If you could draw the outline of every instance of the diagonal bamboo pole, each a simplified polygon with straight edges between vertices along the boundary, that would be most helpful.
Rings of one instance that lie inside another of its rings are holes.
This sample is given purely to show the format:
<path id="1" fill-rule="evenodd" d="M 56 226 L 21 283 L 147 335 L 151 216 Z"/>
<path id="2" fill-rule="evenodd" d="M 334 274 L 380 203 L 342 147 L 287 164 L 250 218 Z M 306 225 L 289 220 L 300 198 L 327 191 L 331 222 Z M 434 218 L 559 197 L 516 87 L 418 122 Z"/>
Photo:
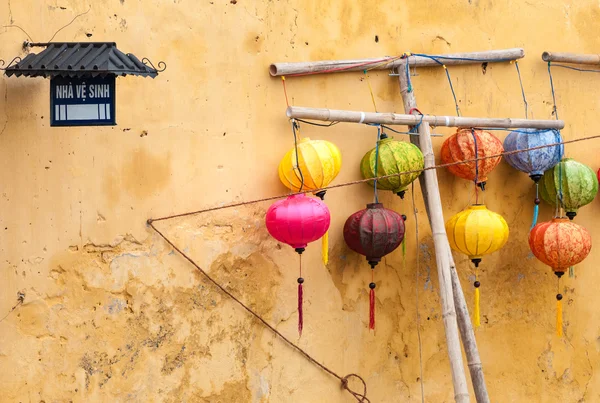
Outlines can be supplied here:
<path id="1" fill-rule="evenodd" d="M 419 178 L 433 237 L 440 290 L 440 294 L 446 337 L 447 347 L 451 370 L 456 403 L 466 403 L 470 401 L 464 369 L 460 344 L 451 274 L 451 264 L 450 260 L 451 252 L 445 229 L 445 225 L 436 171 L 432 169 L 423 172 Z M 419 136 L 411 136 L 411 142 L 419 147 L 424 155 L 425 163 L 425 168 L 435 166 L 435 158 L 431 140 L 429 123 L 423 122 L 418 127 Z M 408 92 L 408 81 L 405 74 L 399 74 L 400 89 L 404 104 L 404 108 L 407 113 L 411 113 L 417 106 L 413 90 Z M 404 69 L 401 66 L 398 70 Z"/>
<path id="2" fill-rule="evenodd" d="M 486 387 L 481 363 L 473 330 L 462 290 L 456 271 L 449 243 L 445 230 L 445 224 L 437 177 L 435 170 L 427 170 L 419 177 L 426 208 L 433 234 L 441 296 L 444 313 L 448 309 L 458 315 L 452 317 L 453 323 L 449 320 L 445 322 L 449 356 L 451 364 L 456 396 L 463 397 L 457 388 L 463 388 L 464 370 L 460 345 L 456 346 L 458 336 L 457 323 L 460 332 L 468 363 L 476 399 L 478 403 L 489 403 L 489 398 Z M 410 136 L 411 142 L 420 147 L 425 157 L 425 167 L 435 165 L 435 161 L 430 134 L 429 124 L 423 122 L 418 128 L 419 136 Z M 408 91 L 408 77 L 404 74 L 399 74 L 400 91 L 404 102 L 404 108 L 408 114 L 417 107 L 414 91 Z M 443 300 L 450 297 L 451 301 Z M 404 68 L 398 68 L 399 72 Z M 469 401 L 468 394 L 466 401 Z"/>

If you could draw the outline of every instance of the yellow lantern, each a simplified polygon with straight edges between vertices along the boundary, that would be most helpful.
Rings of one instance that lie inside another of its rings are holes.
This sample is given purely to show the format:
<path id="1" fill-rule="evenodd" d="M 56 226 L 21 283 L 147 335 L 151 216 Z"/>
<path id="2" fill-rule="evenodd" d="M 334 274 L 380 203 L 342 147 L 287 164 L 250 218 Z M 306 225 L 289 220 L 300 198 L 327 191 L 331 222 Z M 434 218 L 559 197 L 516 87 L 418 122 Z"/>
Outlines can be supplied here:
<path id="1" fill-rule="evenodd" d="M 473 205 L 465 210 L 455 215 L 448 220 L 446 224 L 446 230 L 451 248 L 468 256 L 475 265 L 475 269 L 476 281 L 474 282 L 475 292 L 475 307 L 474 312 L 475 322 L 475 326 L 480 326 L 479 300 L 480 296 L 478 276 L 477 269 L 481 260 L 484 255 L 492 253 L 498 250 L 504 246 L 508 239 L 509 231 L 507 223 L 502 216 L 487 209 L 485 205 Z"/>
<path id="2" fill-rule="evenodd" d="M 307 190 L 313 191 L 328 186 L 335 178 L 339 174 L 341 167 L 341 155 L 340 151 L 335 144 L 325 140 L 312 140 L 306 137 L 300 140 L 297 144 L 297 155 L 294 147 L 285 154 L 279 165 L 279 178 L 284 185 L 295 192 Z M 324 264 L 328 264 L 328 232 L 326 232 L 322 239 L 322 255 Z M 314 193 L 323 200 L 326 192 L 325 190 Z"/>
<path id="3" fill-rule="evenodd" d="M 315 190 L 328 186 L 335 178 L 339 174 L 341 166 L 341 154 L 338 148 L 333 143 L 323 140 L 312 140 L 309 138 L 304 138 L 298 142 L 298 158 L 296 158 L 296 153 L 294 148 L 287 152 L 279 165 L 279 178 L 284 185 L 295 192 L 302 190 Z M 315 194 L 323 199 L 325 191 Z"/>

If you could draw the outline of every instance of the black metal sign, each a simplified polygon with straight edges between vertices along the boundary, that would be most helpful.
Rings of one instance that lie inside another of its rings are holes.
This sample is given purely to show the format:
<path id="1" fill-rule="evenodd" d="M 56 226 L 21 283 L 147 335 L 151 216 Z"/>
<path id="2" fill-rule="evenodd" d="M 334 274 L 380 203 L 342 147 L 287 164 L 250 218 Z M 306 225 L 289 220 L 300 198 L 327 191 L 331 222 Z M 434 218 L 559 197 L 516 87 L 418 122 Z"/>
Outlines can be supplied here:
<path id="1" fill-rule="evenodd" d="M 105 77 L 81 78 L 55 77 L 51 78 L 50 88 L 51 126 L 91 126 L 116 125 L 115 109 L 115 75 Z"/>

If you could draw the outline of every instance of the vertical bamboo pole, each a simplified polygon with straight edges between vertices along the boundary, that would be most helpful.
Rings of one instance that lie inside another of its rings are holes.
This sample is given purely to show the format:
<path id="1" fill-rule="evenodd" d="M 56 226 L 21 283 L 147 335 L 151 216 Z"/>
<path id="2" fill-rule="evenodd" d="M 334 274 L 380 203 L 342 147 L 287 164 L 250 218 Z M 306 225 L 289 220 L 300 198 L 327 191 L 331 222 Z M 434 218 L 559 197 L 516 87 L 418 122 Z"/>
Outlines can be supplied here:
<path id="1" fill-rule="evenodd" d="M 442 207 L 436 172 L 433 168 L 424 172 L 419 178 L 433 237 L 440 290 L 440 297 L 445 328 L 447 347 L 451 369 L 455 398 L 456 403 L 466 403 L 470 402 L 462 357 L 452 285 L 450 257 L 451 253 L 446 233 Z M 418 127 L 419 136 L 411 136 L 411 141 L 420 148 L 423 153 L 426 168 L 436 165 L 432 146 L 429 123 L 423 122 Z M 397 70 L 399 77 L 401 94 L 403 99 L 405 112 L 410 115 L 413 108 L 417 107 L 414 91 L 408 92 L 408 79 L 405 73 L 405 66 L 400 66 Z"/>

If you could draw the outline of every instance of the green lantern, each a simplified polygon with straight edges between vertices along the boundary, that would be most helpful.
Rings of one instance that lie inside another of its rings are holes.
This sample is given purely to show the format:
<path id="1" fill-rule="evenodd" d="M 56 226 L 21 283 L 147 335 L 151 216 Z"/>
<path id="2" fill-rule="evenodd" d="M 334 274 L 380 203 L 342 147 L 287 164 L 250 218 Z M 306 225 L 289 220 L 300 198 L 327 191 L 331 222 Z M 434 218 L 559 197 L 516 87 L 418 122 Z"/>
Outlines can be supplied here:
<path id="1" fill-rule="evenodd" d="M 377 181 L 377 188 L 381 190 L 390 190 L 403 198 L 409 184 L 413 182 L 420 174 L 424 166 L 424 159 L 423 155 L 418 147 L 408 142 L 399 141 L 389 138 L 383 134 L 378 144 L 378 152 L 376 147 L 366 153 L 361 162 L 361 171 L 362 175 L 365 179 L 396 174 L 400 172 L 413 171 L 418 171 L 413 173 L 381 179 Z M 369 185 L 374 186 L 374 181 L 369 181 Z M 375 175 L 375 168 L 377 160 L 377 175 Z"/>
<path id="2" fill-rule="evenodd" d="M 579 208 L 590 203 L 595 197 L 598 192 L 598 178 L 592 169 L 586 165 L 569 158 L 563 158 L 560 163 L 545 172 L 540 183 L 540 192 L 543 199 L 551 205 L 556 205 L 557 199 L 557 192 L 562 193 L 561 202 L 561 207 L 565 209 L 567 216 L 572 220 L 576 215 Z"/>

